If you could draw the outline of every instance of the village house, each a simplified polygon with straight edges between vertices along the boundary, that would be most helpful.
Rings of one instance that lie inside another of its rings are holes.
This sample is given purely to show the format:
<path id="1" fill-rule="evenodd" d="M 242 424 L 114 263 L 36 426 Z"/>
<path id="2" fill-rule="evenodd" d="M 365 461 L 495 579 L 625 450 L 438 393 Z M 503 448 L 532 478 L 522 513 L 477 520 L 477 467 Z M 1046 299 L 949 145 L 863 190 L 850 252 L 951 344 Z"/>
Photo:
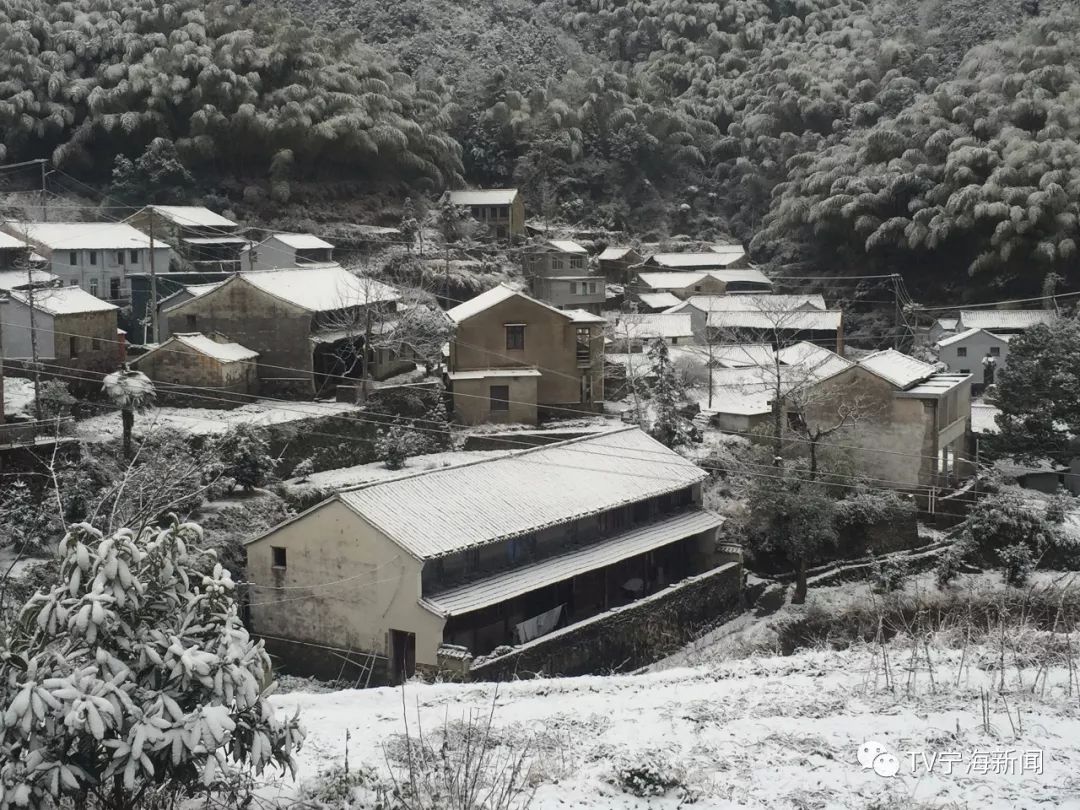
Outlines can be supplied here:
<path id="1" fill-rule="evenodd" d="M 15 270 L 0 270 L 0 294 L 20 289 L 59 286 L 59 278 L 53 274 L 43 270 L 34 269 L 28 270 L 19 269 Z"/>
<path id="2" fill-rule="evenodd" d="M 452 205 L 467 208 L 472 218 L 490 230 L 495 238 L 501 240 L 507 240 L 525 235 L 525 214 L 522 194 L 516 189 L 487 189 L 449 191 L 449 201 Z"/>
<path id="3" fill-rule="evenodd" d="M 971 328 L 952 336 L 941 340 L 937 344 L 939 361 L 944 364 L 950 372 L 971 375 L 972 386 L 977 392 L 985 385 L 993 384 L 996 373 L 1004 366 L 1008 355 L 1009 342 L 1012 334 L 996 334 L 985 329 Z"/>
<path id="4" fill-rule="evenodd" d="M 215 333 L 258 353 L 259 389 L 265 393 L 288 393 L 308 396 L 329 391 L 339 383 L 358 379 L 362 370 L 357 358 L 367 332 L 365 308 L 376 308 L 380 315 L 376 326 L 386 326 L 386 318 L 395 310 L 399 295 L 393 288 L 374 280 L 358 277 L 339 267 L 243 272 L 231 276 L 223 283 L 164 309 L 171 333 Z M 394 354 L 369 347 L 369 372 L 376 378 L 399 370 L 402 364 Z"/>
<path id="5" fill-rule="evenodd" d="M 740 246 L 715 246 L 704 252 L 668 253 L 659 253 L 649 256 L 643 263 L 642 272 L 659 271 L 699 272 L 710 270 L 719 270 L 748 267 L 748 260 L 745 250 Z"/>
<path id="6" fill-rule="evenodd" d="M 638 352 L 644 350 L 653 341 L 660 339 L 670 346 L 688 345 L 694 342 L 694 333 L 690 313 L 630 313 L 617 315 L 609 324 L 609 335 L 606 349 L 615 352 Z"/>
<path id="7" fill-rule="evenodd" d="M 943 339 L 955 335 L 957 330 L 958 318 L 937 318 L 927 332 L 930 345 L 934 345 Z"/>
<path id="8" fill-rule="evenodd" d="M 453 395 L 453 411 L 458 420 L 470 425 L 482 422 L 535 423 L 545 415 L 572 415 L 596 411 L 603 398 L 603 333 L 604 319 L 580 310 L 560 310 L 502 284 L 446 312 L 457 328 L 450 345 L 447 380 Z"/>
<path id="9" fill-rule="evenodd" d="M 665 312 L 678 306 L 683 301 L 668 291 L 660 293 L 641 293 L 636 296 L 636 300 L 632 302 L 632 306 L 639 312 L 648 313 L 654 313 Z"/>
<path id="10" fill-rule="evenodd" d="M 124 343 L 117 326 L 118 307 L 102 300 L 76 286 L 11 291 L 4 305 L 2 340 L 3 357 L 5 361 L 33 361 L 32 336 L 36 336 L 37 354 L 47 373 L 71 376 L 100 385 L 101 374 L 115 371 L 125 358 Z"/>
<path id="11" fill-rule="evenodd" d="M 561 309 L 579 309 L 598 314 L 605 300 L 606 291 L 605 278 L 589 273 L 587 250 L 580 245 L 570 240 L 548 240 L 525 250 L 524 257 L 526 274 L 530 282 L 530 290 L 535 297 Z"/>
<path id="12" fill-rule="evenodd" d="M 707 311 L 705 315 L 705 342 L 714 344 L 731 343 L 770 343 L 778 348 L 802 341 L 807 341 L 842 354 L 844 345 L 842 312 L 838 310 L 819 310 L 812 307 L 783 308 L 779 309 L 748 307 Z"/>
<path id="13" fill-rule="evenodd" d="M 169 322 L 168 309 L 185 301 L 198 297 L 219 287 L 225 281 L 217 281 L 203 284 L 186 284 L 180 285 L 171 293 L 160 299 L 158 304 L 159 336 L 161 340 L 167 339 L 172 333 Z"/>
<path id="14" fill-rule="evenodd" d="M 634 287 L 637 294 L 660 293 L 671 293 L 680 299 L 685 299 L 693 295 L 702 294 L 721 295 L 731 293 L 767 293 L 772 291 L 772 282 L 757 268 L 744 268 L 741 269 L 674 272 L 653 272 L 639 271 Z"/>
<path id="15" fill-rule="evenodd" d="M 608 247 L 599 254 L 598 261 L 600 272 L 605 278 L 608 283 L 623 285 L 631 282 L 636 271 L 631 269 L 642 263 L 645 258 L 637 250 L 631 247 Z"/>
<path id="16" fill-rule="evenodd" d="M 708 321 L 710 313 L 721 312 L 744 312 L 769 313 L 774 320 L 781 320 L 786 313 L 808 310 L 813 311 L 827 311 L 827 306 L 821 294 L 741 294 L 739 295 L 692 295 L 684 301 L 676 300 L 675 304 L 663 311 L 670 313 L 687 314 L 691 316 L 693 331 L 700 343 L 708 340 Z M 742 342 L 737 340 L 727 342 Z"/>
<path id="17" fill-rule="evenodd" d="M 661 591 L 676 599 L 686 578 L 713 571 L 737 593 L 742 552 L 716 538 L 724 518 L 702 507 L 701 485 L 708 473 L 632 427 L 512 453 L 494 459 L 420 471 L 347 489 L 247 543 L 248 576 L 254 582 L 250 625 L 289 671 L 334 676 L 341 668 L 340 656 L 320 655 L 319 647 L 370 655 L 380 661 L 378 682 L 403 680 L 417 671 L 433 673 L 504 645 L 528 643 L 555 631 L 572 633 L 609 609 Z"/>
<path id="18" fill-rule="evenodd" d="M 128 220 L 136 228 L 173 247 L 181 270 L 235 272 L 243 269 L 241 259 L 250 242 L 240 234 L 240 225 L 202 206 L 152 205 L 143 208 Z M 154 269 L 159 272 L 169 272 L 168 263 Z"/>
<path id="19" fill-rule="evenodd" d="M 129 225 L 122 223 L 28 223 L 7 221 L 1 226 L 2 230 L 15 238 L 29 242 L 46 263 L 44 268 L 58 277 L 65 286 L 75 285 L 94 296 L 114 303 L 125 304 L 130 300 L 132 275 L 149 269 L 151 260 L 164 268 L 168 267 L 169 249 L 166 244 L 156 245 L 152 255 L 148 236 Z"/>
<path id="20" fill-rule="evenodd" d="M 26 264 L 32 263 L 30 257 L 31 246 L 22 239 L 4 232 L 0 232 L 0 273 L 8 273 L 22 270 L 25 277 Z M 42 257 L 37 256 L 38 261 L 43 261 Z"/>
<path id="21" fill-rule="evenodd" d="M 185 404 L 219 408 L 242 403 L 258 392 L 257 353 L 239 344 L 225 340 L 219 335 L 204 335 L 200 333 L 180 333 L 173 335 L 153 349 L 130 362 L 130 366 L 142 372 L 158 385 L 158 396 L 162 401 L 177 400 Z"/>
<path id="22" fill-rule="evenodd" d="M 329 266 L 338 266 L 333 257 L 333 245 L 325 240 L 308 233 L 275 233 L 251 249 L 255 250 L 254 261 L 254 270 L 264 270 Z"/>
<path id="23" fill-rule="evenodd" d="M 1036 324 L 1048 324 L 1058 317 L 1053 311 L 1037 309 L 1033 310 L 1003 310 L 983 309 L 961 311 L 956 328 L 957 332 L 963 332 L 972 329 L 982 329 L 997 334 L 1020 334 Z"/>

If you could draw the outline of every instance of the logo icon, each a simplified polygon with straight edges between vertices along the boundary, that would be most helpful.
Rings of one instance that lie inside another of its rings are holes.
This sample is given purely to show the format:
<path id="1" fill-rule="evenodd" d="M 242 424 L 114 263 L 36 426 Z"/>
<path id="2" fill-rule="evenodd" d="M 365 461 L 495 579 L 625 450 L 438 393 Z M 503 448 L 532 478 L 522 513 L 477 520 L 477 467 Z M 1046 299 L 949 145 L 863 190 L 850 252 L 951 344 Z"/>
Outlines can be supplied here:
<path id="1" fill-rule="evenodd" d="M 867 740 L 858 748 L 857 755 L 858 760 L 863 769 L 872 769 L 878 776 L 889 778 L 896 776 L 900 768 L 899 759 L 882 744 L 876 741 Z"/>

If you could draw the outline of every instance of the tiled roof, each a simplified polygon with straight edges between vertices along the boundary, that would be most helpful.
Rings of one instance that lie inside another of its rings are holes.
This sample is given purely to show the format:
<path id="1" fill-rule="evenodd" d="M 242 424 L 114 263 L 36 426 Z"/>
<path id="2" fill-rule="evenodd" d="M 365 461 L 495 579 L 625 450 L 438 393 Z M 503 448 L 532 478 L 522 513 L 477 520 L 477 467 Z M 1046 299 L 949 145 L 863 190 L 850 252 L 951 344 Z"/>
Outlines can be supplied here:
<path id="1" fill-rule="evenodd" d="M 707 316 L 707 324 L 710 328 L 721 329 L 731 329 L 797 331 L 838 331 L 842 324 L 842 312 L 838 310 L 791 310 L 777 313 L 757 311 L 710 311 Z"/>
<path id="2" fill-rule="evenodd" d="M 672 293 L 667 292 L 661 293 L 642 293 L 638 295 L 638 299 L 647 306 L 654 309 L 665 309 L 681 305 L 683 302 Z"/>
<path id="3" fill-rule="evenodd" d="M 8 222 L 7 226 L 9 231 L 13 229 L 21 234 L 25 233 L 30 241 L 54 250 L 81 250 L 128 249 L 150 248 L 150 241 L 147 235 L 129 225 L 122 223 L 77 222 L 73 223 L 22 223 Z M 156 247 L 167 248 L 165 244 L 159 242 Z"/>
<path id="4" fill-rule="evenodd" d="M 236 228 L 238 224 L 202 206 L 183 206 L 156 205 L 148 207 L 157 214 L 179 226 L 187 227 Z"/>
<path id="5" fill-rule="evenodd" d="M 428 471 L 339 493 L 339 500 L 418 559 L 433 558 L 513 537 L 691 486 L 707 476 L 703 470 L 662 445 L 634 427 L 555 444 L 469 465 Z"/>
<path id="6" fill-rule="evenodd" d="M 648 259 L 648 263 L 659 267 L 670 268 L 697 269 L 723 268 L 737 261 L 745 255 L 745 251 L 731 252 L 720 252 L 711 250 L 706 252 L 688 253 L 661 253 L 655 254 Z"/>
<path id="7" fill-rule="evenodd" d="M 456 381 L 477 380 L 495 378 L 538 377 L 543 375 L 538 369 L 530 367 L 521 367 L 519 368 L 479 369 L 452 372 L 448 372 L 447 377 L 451 380 Z"/>
<path id="8" fill-rule="evenodd" d="M 96 297 L 76 286 L 33 289 L 33 302 L 36 309 L 53 315 L 74 314 L 118 310 L 116 306 Z M 29 291 L 14 290 L 10 294 L 11 298 L 26 304 L 30 298 Z"/>
<path id="9" fill-rule="evenodd" d="M 685 301 L 703 312 L 716 311 L 760 311 L 775 312 L 805 308 L 826 310 L 827 306 L 822 295 L 818 294 L 751 294 L 742 293 L 726 295 L 691 295 Z"/>
<path id="10" fill-rule="evenodd" d="M 424 601 L 439 614 L 445 616 L 459 615 L 505 601 L 589 571 L 595 570 L 661 547 L 695 534 L 715 529 L 724 522 L 724 517 L 707 510 L 694 510 L 677 515 L 574 551 L 518 568 L 446 591 L 426 596 Z"/>
<path id="11" fill-rule="evenodd" d="M 359 277 L 337 266 L 332 267 L 298 268 L 263 271 L 252 271 L 239 274 L 240 278 L 273 296 L 312 312 L 324 312 L 381 302 L 395 301 L 400 297 L 396 289 L 377 281 Z"/>
<path id="12" fill-rule="evenodd" d="M 448 310 L 446 314 L 454 323 L 459 323 L 481 313 L 504 301 L 517 296 L 569 319 L 570 321 L 578 323 L 604 323 L 605 319 L 582 310 L 560 310 L 519 291 L 513 289 L 501 283 L 500 285 L 484 292 Z"/>
<path id="13" fill-rule="evenodd" d="M 906 389 L 910 386 L 931 376 L 936 370 L 934 366 L 902 353 L 893 349 L 887 349 L 867 356 L 859 360 L 858 364 L 901 389 Z"/>
<path id="14" fill-rule="evenodd" d="M 570 240 L 547 240 L 546 244 L 564 253 L 585 254 L 587 253 L 586 249 L 582 246 L 575 242 Z"/>
<path id="15" fill-rule="evenodd" d="M 1022 330 L 1041 323 L 1048 323 L 1054 320 L 1056 316 L 1052 311 L 1041 310 L 962 310 L 957 328 L 964 330 L 971 328 Z"/>
<path id="16" fill-rule="evenodd" d="M 258 357 L 258 353 L 238 343 L 233 342 L 223 343 L 218 342 L 200 333 L 177 333 L 172 335 L 172 338 L 203 354 L 224 362 L 235 362 L 254 359 Z"/>
<path id="17" fill-rule="evenodd" d="M 637 277 L 643 285 L 656 289 L 686 289 L 700 283 L 708 276 L 725 283 L 744 282 L 754 283 L 771 286 L 771 281 L 759 270 L 755 268 L 730 269 L 699 271 L 640 272 Z"/>
<path id="18" fill-rule="evenodd" d="M 510 205 L 518 195 L 518 189 L 478 189 L 474 190 L 459 190 L 450 192 L 450 203 L 457 205 Z"/>
<path id="19" fill-rule="evenodd" d="M 335 247 L 332 244 L 318 237 L 308 233 L 275 233 L 263 241 L 275 240 L 287 245 L 295 249 L 327 249 Z"/>
<path id="20" fill-rule="evenodd" d="M 660 337 L 667 339 L 676 338 L 688 338 L 693 336 L 692 317 L 689 313 L 638 313 L 618 316 L 613 325 L 613 337 L 617 340 L 642 340 Z"/>
<path id="21" fill-rule="evenodd" d="M 7 291 L 32 284 L 37 285 L 49 283 L 56 281 L 58 277 L 50 272 L 34 269 L 29 272 L 22 270 L 10 270 L 0 271 L 0 291 Z"/>
<path id="22" fill-rule="evenodd" d="M 627 254 L 634 250 L 632 247 L 608 247 L 598 255 L 598 260 L 603 261 L 617 261 L 625 258 Z"/>
<path id="23" fill-rule="evenodd" d="M 1009 343 L 1009 335 L 999 335 L 980 328 L 971 328 L 957 334 L 941 340 L 936 344 L 940 347 L 945 347 L 962 342 L 981 333 L 988 337 L 992 338 L 1001 342 Z"/>

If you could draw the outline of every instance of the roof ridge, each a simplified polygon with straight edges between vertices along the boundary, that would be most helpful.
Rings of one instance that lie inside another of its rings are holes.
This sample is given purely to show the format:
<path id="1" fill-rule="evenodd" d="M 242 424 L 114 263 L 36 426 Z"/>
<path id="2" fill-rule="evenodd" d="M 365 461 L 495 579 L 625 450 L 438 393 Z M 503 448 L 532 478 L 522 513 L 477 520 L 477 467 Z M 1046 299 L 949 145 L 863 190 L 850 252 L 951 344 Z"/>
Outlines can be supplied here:
<path id="1" fill-rule="evenodd" d="M 635 426 L 627 425 L 546 444 L 514 450 L 507 454 L 491 458 L 481 458 L 445 467 L 438 467 L 422 470 L 418 470 L 406 475 L 396 476 L 380 480 L 365 482 L 341 488 L 336 491 L 338 495 L 369 489 L 382 485 L 390 484 L 431 474 L 497 462 L 507 458 L 516 458 L 531 453 L 569 445 L 579 442 L 639 429 Z"/>

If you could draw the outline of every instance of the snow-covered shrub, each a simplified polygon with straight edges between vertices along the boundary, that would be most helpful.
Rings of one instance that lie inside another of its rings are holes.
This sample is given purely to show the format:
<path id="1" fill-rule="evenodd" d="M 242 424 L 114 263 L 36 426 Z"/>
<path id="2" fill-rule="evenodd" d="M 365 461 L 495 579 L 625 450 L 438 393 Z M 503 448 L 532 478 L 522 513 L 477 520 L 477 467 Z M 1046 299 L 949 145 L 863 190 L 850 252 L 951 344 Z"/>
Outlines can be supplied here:
<path id="1" fill-rule="evenodd" d="M 1031 573 L 1036 567 L 1037 561 L 1030 547 L 1021 542 L 1000 548 L 997 553 L 1003 568 L 1002 572 L 1005 583 L 1017 587 L 1026 585 Z"/>
<path id="2" fill-rule="evenodd" d="M 871 552 L 871 559 L 869 576 L 873 589 L 879 593 L 888 593 L 901 589 L 909 572 L 909 566 L 905 559 L 892 555 L 883 557 L 877 557 Z"/>
<path id="3" fill-rule="evenodd" d="M 224 476 L 231 479 L 246 491 L 261 487 L 272 481 L 277 461 L 270 453 L 269 440 L 263 431 L 253 425 L 238 424 L 216 441 L 215 451 L 224 467 Z"/>
<path id="4" fill-rule="evenodd" d="M 303 801 L 299 806 L 313 810 L 361 810 L 361 808 L 391 808 L 396 807 L 387 800 L 387 786 L 382 783 L 371 768 L 363 768 L 351 770 L 339 766 L 322 773 L 303 788 Z"/>
<path id="5" fill-rule="evenodd" d="M 294 468 L 292 472 L 293 477 L 302 483 L 307 482 L 314 471 L 314 464 L 311 458 L 305 458 L 298 463 Z"/>
<path id="6" fill-rule="evenodd" d="M 173 516 L 166 527 L 137 533 L 124 528 L 107 537 L 86 523 L 73 525 L 60 544 L 58 577 L 27 602 L 0 650 L 0 810 L 54 808 L 66 799 L 72 806 L 130 810 L 156 802 L 164 806 L 222 785 L 223 776 L 252 769 L 258 775 L 270 764 L 295 771 L 293 753 L 304 737 L 297 718 L 279 719 L 266 699 L 273 689 L 269 659 L 261 643 L 252 641 L 239 618 L 232 578 L 211 553 L 201 550 L 202 530 L 197 524 L 179 524 Z"/>
<path id="7" fill-rule="evenodd" d="M 962 570 L 965 558 L 970 554 L 970 548 L 965 542 L 957 541 L 943 552 L 939 558 L 935 571 L 935 579 L 937 587 L 943 590 L 947 588 Z"/>
<path id="8" fill-rule="evenodd" d="M 43 380 L 40 384 L 38 399 L 42 418 L 51 419 L 69 416 L 72 408 L 77 402 L 76 398 L 70 393 L 67 383 L 61 380 Z"/>
<path id="9" fill-rule="evenodd" d="M 403 468 L 407 459 L 415 453 L 417 445 L 416 436 L 411 430 L 400 424 L 395 424 L 380 434 L 376 444 L 379 457 L 383 460 L 387 469 L 398 470 Z"/>
<path id="10" fill-rule="evenodd" d="M 656 797 L 664 795 L 670 790 L 683 786 L 684 774 L 680 768 L 665 758 L 649 752 L 641 762 L 622 764 L 616 768 L 614 782 L 624 791 L 638 797 Z"/>

